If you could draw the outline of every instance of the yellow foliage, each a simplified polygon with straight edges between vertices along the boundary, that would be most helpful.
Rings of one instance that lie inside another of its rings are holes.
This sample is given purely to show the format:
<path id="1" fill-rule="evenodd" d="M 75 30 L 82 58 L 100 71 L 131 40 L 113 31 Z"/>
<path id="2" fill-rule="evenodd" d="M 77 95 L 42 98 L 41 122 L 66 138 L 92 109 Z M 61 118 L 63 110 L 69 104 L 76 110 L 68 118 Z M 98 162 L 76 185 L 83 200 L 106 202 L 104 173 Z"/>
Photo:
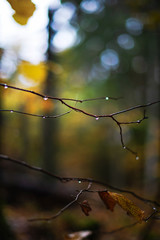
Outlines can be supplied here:
<path id="1" fill-rule="evenodd" d="M 36 82 L 40 83 L 44 81 L 46 77 L 47 71 L 46 67 L 44 63 L 40 63 L 36 65 L 34 65 L 28 62 L 24 61 L 22 61 L 18 67 L 19 74 L 21 74 L 30 79 L 31 79 Z"/>
<path id="2" fill-rule="evenodd" d="M 36 9 L 35 4 L 32 3 L 31 0 L 6 0 L 8 1 L 15 12 L 13 16 L 13 17 L 17 23 L 21 24 L 22 25 L 28 24 L 27 23 L 28 19 L 32 16 L 35 10 Z"/>
<path id="3" fill-rule="evenodd" d="M 124 210 L 125 210 L 127 214 L 133 217 L 139 222 L 141 222 L 144 218 L 144 211 L 143 211 L 130 200 L 126 197 L 124 195 L 112 192 L 105 192 L 101 191 L 103 192 L 98 192 L 99 195 L 101 199 L 109 210 L 113 211 L 116 204 L 117 204 Z"/>
<path id="4" fill-rule="evenodd" d="M 144 218 L 144 211 L 143 211 L 130 200 L 128 198 L 121 194 L 110 192 L 109 193 L 112 197 L 122 209 L 124 209 L 127 213 L 129 215 L 133 216 L 137 221 L 141 222 Z"/>

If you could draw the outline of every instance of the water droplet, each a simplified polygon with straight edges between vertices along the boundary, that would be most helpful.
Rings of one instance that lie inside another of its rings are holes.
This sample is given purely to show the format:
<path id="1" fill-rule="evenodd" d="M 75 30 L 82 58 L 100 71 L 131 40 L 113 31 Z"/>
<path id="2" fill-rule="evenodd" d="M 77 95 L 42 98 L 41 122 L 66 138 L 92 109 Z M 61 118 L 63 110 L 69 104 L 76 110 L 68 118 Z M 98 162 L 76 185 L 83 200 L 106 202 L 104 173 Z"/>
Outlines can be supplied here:
<path id="1" fill-rule="evenodd" d="M 41 118 L 45 119 L 47 117 L 44 116 Z"/>
<path id="2" fill-rule="evenodd" d="M 97 120 L 99 120 L 99 117 L 94 118 Z"/>
<path id="3" fill-rule="evenodd" d="M 154 206 L 153 209 L 155 212 L 157 210 Z"/>
<path id="4" fill-rule="evenodd" d="M 107 100 L 109 100 L 109 97 L 104 98 Z"/>
<path id="5" fill-rule="evenodd" d="M 126 146 L 123 146 L 123 149 L 126 149 Z"/>
<path id="6" fill-rule="evenodd" d="M 43 99 L 46 101 L 47 99 L 48 101 L 48 97 L 45 96 Z"/>
<path id="7" fill-rule="evenodd" d="M 13 110 L 11 110 L 10 113 L 13 113 Z"/>
<path id="8" fill-rule="evenodd" d="M 138 124 L 142 121 L 139 120 L 137 120 L 137 124 Z"/>
<path id="9" fill-rule="evenodd" d="M 5 84 L 4 87 L 6 90 L 8 88 L 7 84 Z"/>
<path id="10" fill-rule="evenodd" d="M 81 184 L 81 181 L 78 181 L 79 184 Z"/>
<path id="11" fill-rule="evenodd" d="M 136 160 L 139 160 L 139 158 L 140 157 L 136 156 Z"/>

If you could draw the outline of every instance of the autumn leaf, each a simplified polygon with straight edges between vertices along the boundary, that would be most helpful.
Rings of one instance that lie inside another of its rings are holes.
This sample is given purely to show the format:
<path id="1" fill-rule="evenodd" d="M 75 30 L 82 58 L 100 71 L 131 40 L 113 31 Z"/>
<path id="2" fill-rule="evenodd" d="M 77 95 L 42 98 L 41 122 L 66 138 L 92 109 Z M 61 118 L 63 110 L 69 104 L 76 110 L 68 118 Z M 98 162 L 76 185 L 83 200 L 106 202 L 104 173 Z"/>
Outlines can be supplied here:
<path id="1" fill-rule="evenodd" d="M 32 80 L 36 83 L 40 83 L 44 81 L 46 77 L 47 73 L 46 65 L 45 64 L 41 62 L 41 63 L 35 65 L 30 63 L 30 62 L 25 61 L 21 61 L 21 62 L 18 67 L 18 71 L 20 75 L 21 74 L 27 78 Z"/>
<path id="2" fill-rule="evenodd" d="M 144 218 L 144 211 L 143 211 L 130 200 L 128 198 L 121 194 L 110 192 L 110 194 L 112 197 L 117 203 L 120 207 L 126 211 L 128 215 L 133 216 L 137 221 L 141 222 Z"/>
<path id="3" fill-rule="evenodd" d="M 126 197 L 124 195 L 112 192 L 106 191 L 108 192 L 98 192 L 99 195 L 101 199 L 107 207 L 109 210 L 113 211 L 116 204 L 118 204 L 121 208 L 127 212 L 127 214 L 133 217 L 138 221 L 141 222 L 144 218 L 144 211 L 143 211 L 130 200 Z"/>
<path id="4" fill-rule="evenodd" d="M 32 3 L 31 0 L 7 0 L 10 4 L 13 10 L 15 10 L 15 14 L 14 12 L 13 17 L 14 18 L 16 22 L 22 25 L 28 24 L 27 23 L 28 19 L 32 16 L 35 10 L 36 9 L 35 4 Z"/>
<path id="5" fill-rule="evenodd" d="M 116 204 L 116 202 L 110 194 L 109 192 L 98 192 L 99 195 L 101 199 L 109 210 L 113 211 Z"/>
<path id="6" fill-rule="evenodd" d="M 89 216 L 89 212 L 92 210 L 87 200 L 84 200 L 81 204 L 80 202 L 80 206 L 82 210 L 86 216 Z"/>
<path id="7" fill-rule="evenodd" d="M 93 233 L 90 231 L 78 231 L 80 232 L 69 233 L 71 234 L 66 234 L 64 238 L 66 240 L 81 240 L 87 237 Z"/>

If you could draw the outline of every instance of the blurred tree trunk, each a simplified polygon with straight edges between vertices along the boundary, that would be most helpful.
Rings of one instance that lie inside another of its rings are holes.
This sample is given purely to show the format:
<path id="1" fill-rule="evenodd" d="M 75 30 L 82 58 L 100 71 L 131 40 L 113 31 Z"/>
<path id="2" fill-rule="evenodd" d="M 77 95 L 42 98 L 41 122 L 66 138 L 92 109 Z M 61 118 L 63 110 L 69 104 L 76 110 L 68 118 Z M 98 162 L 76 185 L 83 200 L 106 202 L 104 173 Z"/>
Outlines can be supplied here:
<path id="1" fill-rule="evenodd" d="M 44 119 L 43 122 L 43 155 L 42 153 L 43 159 L 43 167 L 46 169 L 50 170 L 50 171 L 56 168 L 56 152 L 57 146 L 56 148 L 57 140 L 57 120 L 55 119 Z M 51 68 L 51 62 L 55 61 L 55 56 L 51 49 L 52 49 L 52 40 L 55 33 L 52 28 L 51 25 L 53 21 L 53 17 L 54 11 L 53 9 L 49 9 L 48 14 L 49 21 L 48 24 L 48 48 L 46 53 L 47 57 L 48 71 L 43 92 L 47 95 L 55 96 L 56 80 L 55 76 Z M 53 114 L 53 113 L 47 111 L 44 115 Z"/>
<path id="2" fill-rule="evenodd" d="M 2 122 L 3 122 L 2 118 L 2 114 L 0 111 L 0 152 L 2 152 Z M 0 48 L 0 82 L 1 80 L 1 60 L 3 53 L 3 49 Z M 0 110 L 2 107 L 2 94 L 0 94 Z"/>
<path id="3" fill-rule="evenodd" d="M 159 115 L 158 106 L 156 105 L 157 106 L 153 107 L 149 115 L 148 125 L 147 142 L 145 154 L 146 155 L 145 162 L 144 172 L 145 178 L 145 187 L 146 191 L 151 193 L 152 197 L 153 196 L 157 195 L 158 187 L 159 189 L 159 184 L 157 180 L 159 172 L 159 158 L 160 154 L 159 141 L 159 136 L 158 132 L 160 128 L 160 125 L 158 119 Z M 159 85 L 160 83 L 159 81 L 160 77 L 160 53 L 159 44 L 160 44 L 158 32 L 156 30 L 155 32 L 149 33 L 148 40 L 148 46 L 149 51 L 148 56 L 149 61 L 148 74 L 148 80 L 146 98 L 147 98 L 147 102 L 155 100 L 158 100 L 160 93 Z"/>
<path id="4" fill-rule="evenodd" d="M 15 237 L 12 231 L 6 221 L 5 217 L 3 213 L 3 207 L 2 203 L 3 201 L 1 197 L 0 199 L 0 239 L 7 240 L 14 240 L 15 238 Z M 2 112 L 0 112 L 0 153 L 4 154 L 2 147 L 3 131 L 2 133 L 3 127 L 3 120 L 4 122 Z M 3 52 L 2 48 L 1 50 L 0 48 L 0 82 L 1 80 L 1 59 Z M 1 110 L 3 105 L 2 102 L 2 94 L 0 94 L 0 108 Z M 1 172 L 2 174 L 1 170 L 2 171 L 0 167 L 0 187 L 2 184 L 1 185 L 2 181 L 2 177 Z M 0 197 L 1 195 L 1 190 L 0 192 Z"/>
<path id="5" fill-rule="evenodd" d="M 16 239 L 13 233 L 7 223 L 4 217 L 2 209 L 4 208 L 2 206 L 0 201 L 0 239 L 5 240 L 14 240 Z"/>

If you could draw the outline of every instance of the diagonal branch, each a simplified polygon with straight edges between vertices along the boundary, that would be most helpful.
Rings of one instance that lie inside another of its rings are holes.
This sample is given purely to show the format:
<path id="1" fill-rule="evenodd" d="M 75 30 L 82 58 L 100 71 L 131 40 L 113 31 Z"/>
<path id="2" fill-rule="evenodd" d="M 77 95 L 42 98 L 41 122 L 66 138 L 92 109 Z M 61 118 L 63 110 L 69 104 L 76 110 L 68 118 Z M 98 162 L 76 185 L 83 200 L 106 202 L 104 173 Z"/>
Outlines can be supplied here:
<path id="1" fill-rule="evenodd" d="M 111 118 L 115 116 L 116 115 L 120 115 L 120 114 L 135 110 L 135 109 L 144 108 L 148 107 L 155 104 L 160 103 L 160 100 L 159 100 L 149 103 L 141 105 L 134 106 L 127 109 L 122 110 L 114 113 L 102 115 L 96 115 L 85 111 L 79 108 L 74 107 L 69 104 L 65 102 L 65 100 L 72 101 L 80 102 L 81 103 L 85 101 L 89 101 L 103 99 L 112 99 L 117 100 L 121 98 L 104 97 L 89 99 L 82 100 L 67 98 L 62 98 L 49 96 L 42 94 L 41 94 L 37 92 L 25 89 L 12 86 L 6 84 L 0 83 L 0 87 L 1 86 L 5 88 L 10 88 L 16 90 L 22 91 L 36 95 L 43 98 L 45 100 L 50 99 L 59 101 L 66 106 L 71 109 L 75 111 L 80 112 L 88 116 L 96 118 L 106 118 L 110 117 Z"/>
<path id="2" fill-rule="evenodd" d="M 29 219 L 30 222 L 37 221 L 50 221 L 56 218 L 60 215 L 71 206 L 75 203 L 78 202 L 79 197 L 81 196 L 83 192 L 90 189 L 91 185 L 91 183 L 89 183 L 87 188 L 85 189 L 80 190 L 76 196 L 74 200 L 73 200 L 64 207 L 54 215 L 50 217 L 42 218 L 37 218 Z"/>
<path id="3" fill-rule="evenodd" d="M 41 97 L 45 100 L 52 99 L 52 100 L 56 100 L 61 102 L 66 101 L 70 101 L 79 102 L 81 103 L 89 101 L 102 100 L 110 100 L 108 99 L 114 100 L 118 100 L 122 98 L 123 97 L 111 97 L 107 96 L 103 97 L 91 98 L 82 100 L 78 99 L 68 98 L 63 98 L 55 97 L 47 95 L 42 94 L 31 90 L 21 88 L 9 85 L 2 83 L 0 83 L 0 86 L 4 87 L 6 89 L 8 88 L 16 90 L 25 92 L 36 95 L 37 96 Z"/>
<path id="4" fill-rule="evenodd" d="M 42 218 L 37 218 L 29 219 L 30 222 L 39 221 L 50 221 L 56 218 L 60 215 L 71 206 L 76 202 L 77 202 L 80 196 L 84 191 L 85 189 L 81 190 L 80 190 L 78 194 L 76 196 L 74 200 L 73 200 L 64 207 L 54 215 L 50 217 Z"/>
<path id="5" fill-rule="evenodd" d="M 129 228 L 133 227 L 139 223 L 137 222 L 130 224 L 116 229 L 109 231 L 101 231 L 98 233 L 106 235 L 107 234 L 111 234 L 119 232 Z"/>
<path id="6" fill-rule="evenodd" d="M 11 162 L 15 164 L 23 166 L 34 171 L 36 171 L 44 174 L 58 180 L 63 183 L 71 182 L 75 182 L 82 183 L 80 182 L 96 184 L 100 186 L 106 187 L 113 190 L 120 192 L 129 194 L 142 201 L 146 203 L 151 204 L 155 206 L 160 207 L 160 203 L 156 202 L 156 201 L 144 198 L 138 195 L 134 192 L 132 191 L 119 188 L 113 186 L 107 183 L 101 181 L 88 178 L 74 177 L 62 177 L 54 174 L 41 168 L 34 166 L 30 165 L 23 161 L 20 161 L 2 154 L 0 154 L 0 159 Z M 95 192 L 88 189 L 86 189 L 82 192 L 86 191 Z M 107 191 L 107 188 L 106 190 L 103 191 Z"/>
<path id="7" fill-rule="evenodd" d="M 110 100 L 108 99 L 117 100 L 121 98 L 106 97 L 102 97 L 87 99 L 82 100 L 78 99 L 66 98 L 62 98 L 50 96 L 45 95 L 34 91 L 16 87 L 12 86 L 2 83 L 0 83 L 0 86 L 5 88 L 5 89 L 9 88 L 14 90 L 21 91 L 28 93 L 33 94 L 46 100 L 50 99 L 58 101 L 70 109 L 71 110 L 58 115 L 52 116 L 48 116 L 35 114 L 14 110 L 0 109 L 1 112 L 8 112 L 21 114 L 36 117 L 45 118 L 43 119 L 55 118 L 60 117 L 67 114 L 72 110 L 81 113 L 85 115 L 96 119 L 97 121 L 101 118 L 110 118 L 116 123 L 119 128 L 120 134 L 120 138 L 122 147 L 130 152 L 135 155 L 137 160 L 139 159 L 137 152 L 134 151 L 125 145 L 123 138 L 123 135 L 122 126 L 120 125 L 139 124 L 144 120 L 148 118 L 145 115 L 145 109 L 144 112 L 144 117 L 141 119 L 136 121 L 124 122 L 120 122 L 116 120 L 115 116 L 129 112 L 137 109 L 144 108 L 151 106 L 155 104 L 160 103 L 160 100 L 154 101 L 146 104 L 134 106 L 114 113 L 101 115 L 94 114 L 83 110 L 83 109 L 73 106 L 66 102 L 67 101 L 73 101 L 77 103 L 82 103 L 86 101 L 105 100 Z"/>

